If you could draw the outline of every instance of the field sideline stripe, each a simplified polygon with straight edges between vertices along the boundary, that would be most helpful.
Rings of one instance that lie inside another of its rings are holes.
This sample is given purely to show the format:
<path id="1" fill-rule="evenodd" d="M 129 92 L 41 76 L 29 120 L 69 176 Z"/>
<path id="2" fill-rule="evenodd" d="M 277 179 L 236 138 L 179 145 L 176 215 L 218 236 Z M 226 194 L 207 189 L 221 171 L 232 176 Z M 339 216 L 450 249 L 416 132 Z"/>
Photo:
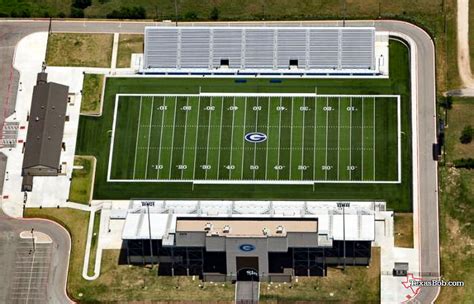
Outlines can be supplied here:
<path id="1" fill-rule="evenodd" d="M 195 149 L 194 158 L 193 175 L 193 182 L 195 179 L 196 164 L 197 148 L 198 137 L 199 123 L 199 118 L 201 109 L 200 108 L 200 95 L 198 98 L 198 105 L 197 109 L 198 109 L 196 126 Z"/>
<path id="2" fill-rule="evenodd" d="M 271 99 L 272 98 L 268 97 L 268 103 L 267 122 L 267 132 L 266 151 L 266 157 L 265 162 L 266 160 L 265 171 L 265 180 L 267 180 L 268 174 L 268 148 L 269 142 L 268 138 L 270 137 L 270 127 L 269 129 L 270 121 L 270 117 L 271 103 Z"/>
<path id="3" fill-rule="evenodd" d="M 133 174 L 133 179 L 135 179 L 136 171 L 136 163 L 137 159 L 138 145 L 139 135 L 141 115 L 142 102 L 142 98 L 140 95 L 140 104 L 138 121 L 137 126 L 136 144 L 134 161 Z"/>
<path id="4" fill-rule="evenodd" d="M 210 107 L 209 111 L 208 128 L 207 141 L 206 158 L 206 166 L 210 164 L 208 164 L 209 148 L 210 132 L 210 127 L 211 123 L 212 113 L 213 111 L 211 110 L 212 106 L 212 103 L 213 99 L 211 96 L 209 107 Z M 207 175 L 209 170 L 207 168 L 205 171 L 205 180 L 207 180 Z"/>
<path id="5" fill-rule="evenodd" d="M 217 165 L 217 175 L 216 179 L 219 179 L 220 167 L 221 150 L 222 134 L 222 124 L 223 120 L 224 104 L 224 97 L 222 97 L 221 102 L 221 113 L 220 122 L 219 141 L 219 149 Z"/>
<path id="6" fill-rule="evenodd" d="M 181 161 L 183 166 L 185 162 L 185 154 L 186 148 L 185 150 L 186 144 L 187 129 L 188 113 L 188 109 L 186 109 L 185 118 L 185 126 L 183 144 L 182 161 Z M 186 107 L 188 107 L 189 103 L 189 97 L 186 97 Z M 181 169 L 181 179 L 183 179 L 184 171 L 186 169 Z"/>
<path id="7" fill-rule="evenodd" d="M 164 96 L 163 98 L 163 102 L 162 116 L 160 132 L 160 141 L 159 145 L 160 145 L 158 154 L 157 175 L 157 179 L 159 179 L 159 175 L 161 166 L 160 161 L 161 163 L 161 154 L 162 148 L 161 150 L 162 145 L 163 129 L 165 113 L 165 102 L 166 98 Z"/>
<path id="8" fill-rule="evenodd" d="M 243 134 L 243 142 L 242 149 L 241 166 L 241 180 L 243 180 L 244 161 L 245 147 L 245 134 L 247 110 L 247 97 L 245 97 L 244 115 L 244 119 Z"/>
<path id="9" fill-rule="evenodd" d="M 169 175 L 169 179 L 171 179 L 171 174 L 173 161 L 174 147 L 175 128 L 176 127 L 173 127 L 172 140 L 172 142 L 171 147 L 172 147 L 170 155 Z M 175 126 L 176 121 L 177 99 L 177 95 L 175 98 L 174 115 L 173 122 L 173 126 Z"/>
<path id="10" fill-rule="evenodd" d="M 147 150 L 147 154 L 145 166 L 145 179 L 147 179 L 147 177 L 149 158 L 150 145 L 151 133 L 153 117 L 154 107 L 154 97 L 152 97 L 151 111 L 150 116 L 150 123 L 148 133 L 148 139 Z"/>
<path id="11" fill-rule="evenodd" d="M 232 122 L 231 137 L 230 154 L 230 162 L 229 166 L 233 165 L 232 164 L 233 141 L 234 127 L 235 115 L 235 111 L 236 110 L 232 111 Z M 235 108 L 235 97 L 233 97 L 233 108 Z M 229 179 L 231 179 L 231 176 L 232 170 L 229 170 Z"/>

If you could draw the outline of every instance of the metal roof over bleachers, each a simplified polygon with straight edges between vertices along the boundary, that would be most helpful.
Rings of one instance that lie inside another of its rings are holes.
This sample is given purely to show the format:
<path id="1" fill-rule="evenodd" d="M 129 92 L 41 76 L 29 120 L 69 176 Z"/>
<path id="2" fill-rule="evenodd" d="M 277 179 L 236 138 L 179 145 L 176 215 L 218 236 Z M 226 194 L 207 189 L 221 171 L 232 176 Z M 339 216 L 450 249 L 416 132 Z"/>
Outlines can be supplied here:
<path id="1" fill-rule="evenodd" d="M 223 67 L 231 71 L 294 70 L 306 73 L 310 71 L 321 71 L 375 73 L 375 29 L 370 27 L 145 27 L 144 70 L 150 72 L 170 69 L 177 70 L 215 70 Z M 290 59 L 293 63 L 290 68 Z"/>

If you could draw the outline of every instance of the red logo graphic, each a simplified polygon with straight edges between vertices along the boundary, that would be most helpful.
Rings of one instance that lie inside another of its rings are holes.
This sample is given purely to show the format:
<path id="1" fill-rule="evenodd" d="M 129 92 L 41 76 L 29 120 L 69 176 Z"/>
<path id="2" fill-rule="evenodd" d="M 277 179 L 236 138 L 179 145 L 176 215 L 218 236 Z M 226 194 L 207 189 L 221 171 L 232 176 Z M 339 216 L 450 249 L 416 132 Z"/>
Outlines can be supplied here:
<path id="1" fill-rule="evenodd" d="M 405 296 L 406 300 L 402 303 L 404 303 L 410 300 L 418 294 L 421 288 L 421 287 L 415 284 L 413 284 L 413 282 L 418 281 L 422 281 L 422 278 L 415 277 L 412 273 L 408 273 L 405 279 L 406 280 L 402 282 L 402 284 L 410 293 L 406 295 Z"/>

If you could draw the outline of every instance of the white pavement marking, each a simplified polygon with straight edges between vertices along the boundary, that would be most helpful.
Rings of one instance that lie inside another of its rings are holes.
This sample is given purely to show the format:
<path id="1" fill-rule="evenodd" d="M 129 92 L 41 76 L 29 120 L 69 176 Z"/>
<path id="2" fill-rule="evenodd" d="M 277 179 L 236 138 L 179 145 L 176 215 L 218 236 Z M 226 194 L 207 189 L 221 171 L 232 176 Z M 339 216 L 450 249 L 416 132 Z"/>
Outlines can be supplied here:
<path id="1" fill-rule="evenodd" d="M 328 98 L 330 97 L 326 97 L 326 144 L 325 161 L 325 179 L 327 182 L 327 175 L 328 171 L 327 168 L 328 150 L 328 115 L 329 111 L 328 110 Z"/>
<path id="2" fill-rule="evenodd" d="M 217 175 L 216 179 L 219 179 L 220 169 L 221 150 L 222 134 L 223 119 L 224 105 L 224 97 L 222 97 L 221 102 L 221 113 L 220 122 L 219 141 L 219 149 L 217 165 Z"/>
<path id="3" fill-rule="evenodd" d="M 194 158 L 193 175 L 193 182 L 195 179 L 196 164 L 197 152 L 198 134 L 199 126 L 199 118 L 201 109 L 200 108 L 200 95 L 198 98 L 198 104 L 197 111 L 198 109 L 197 118 L 196 126 L 195 141 L 195 149 Z"/>
<path id="4" fill-rule="evenodd" d="M 136 145 L 135 150 L 135 154 L 133 172 L 133 179 L 135 179 L 136 171 L 136 164 L 137 160 L 138 146 L 140 126 L 141 115 L 142 105 L 142 98 L 140 95 L 140 102 L 139 115 L 137 125 Z"/>
<path id="5" fill-rule="evenodd" d="M 154 109 L 154 97 L 152 97 L 151 111 L 150 115 L 150 119 L 149 124 L 150 122 L 148 133 L 148 139 L 147 148 L 145 170 L 145 179 L 147 179 L 148 166 L 149 162 L 149 153 L 150 149 L 151 133 L 152 125 Z"/>
<path id="6" fill-rule="evenodd" d="M 266 156 L 265 163 L 266 161 L 265 168 L 265 180 L 267 180 L 268 172 L 268 153 L 269 149 L 268 148 L 269 144 L 270 132 L 270 119 L 271 103 L 271 99 L 272 98 L 268 97 L 268 103 L 267 122 L 267 133 L 266 152 Z"/>
<path id="7" fill-rule="evenodd" d="M 301 166 L 304 166 L 304 153 L 305 147 L 304 149 L 305 137 L 305 122 L 306 104 L 306 97 L 303 97 L 303 112 L 302 131 L 302 143 L 301 150 L 302 148 L 301 159 Z M 304 174 L 303 175 L 304 171 L 302 169 L 301 171 L 301 178 L 299 179 L 303 180 Z"/>
<path id="8" fill-rule="evenodd" d="M 281 138 L 281 122 L 282 104 L 282 97 L 280 97 L 280 101 L 279 106 L 280 104 L 279 117 L 279 138 L 278 149 L 277 165 L 280 166 L 280 156 Z M 279 180 L 279 174 L 280 170 L 277 170 L 277 180 Z"/>
<path id="9" fill-rule="evenodd" d="M 206 166 L 210 165 L 209 164 L 208 158 L 209 154 L 209 150 L 210 132 L 211 125 L 212 111 L 212 102 L 213 98 L 211 96 L 210 100 L 209 109 L 208 128 L 207 140 L 206 159 Z M 205 172 L 205 179 L 207 180 L 208 171 L 210 170 L 206 169 Z"/>
<path id="10" fill-rule="evenodd" d="M 165 103 L 166 97 L 163 97 L 163 102 L 162 109 L 161 113 L 162 113 L 161 125 L 160 132 L 160 139 L 158 156 L 157 171 L 157 179 L 159 179 L 159 175 L 162 165 L 160 164 L 161 160 L 162 143 L 163 133 L 163 129 L 165 113 Z"/>
<path id="11" fill-rule="evenodd" d="M 172 166 L 173 162 L 174 147 L 175 129 L 176 118 L 177 106 L 177 95 L 175 98 L 174 114 L 173 121 L 173 125 L 172 140 L 171 147 L 172 147 L 170 155 L 169 174 L 169 175 L 168 179 L 171 179 Z"/>
<path id="12" fill-rule="evenodd" d="M 246 123 L 247 105 L 247 97 L 245 97 L 244 116 L 243 134 L 242 144 L 242 148 L 241 167 L 241 180 L 243 180 L 244 161 L 245 149 L 245 133 Z"/>
<path id="13" fill-rule="evenodd" d="M 235 119 L 235 97 L 233 97 L 233 106 L 234 110 L 232 112 L 232 121 L 231 136 L 230 153 L 230 162 L 229 166 L 232 166 L 233 142 L 234 125 Z M 232 171 L 233 170 L 229 169 L 229 179 L 231 179 L 231 175 Z"/>
<path id="14" fill-rule="evenodd" d="M 185 154 L 186 148 L 185 150 L 186 145 L 187 127 L 188 116 L 188 112 L 189 112 L 187 108 L 189 104 L 189 97 L 186 97 L 186 105 L 185 118 L 184 135 L 183 142 L 182 162 L 181 160 L 182 165 L 185 165 Z M 183 179 L 184 171 L 186 169 L 182 168 L 181 171 L 181 179 Z"/>

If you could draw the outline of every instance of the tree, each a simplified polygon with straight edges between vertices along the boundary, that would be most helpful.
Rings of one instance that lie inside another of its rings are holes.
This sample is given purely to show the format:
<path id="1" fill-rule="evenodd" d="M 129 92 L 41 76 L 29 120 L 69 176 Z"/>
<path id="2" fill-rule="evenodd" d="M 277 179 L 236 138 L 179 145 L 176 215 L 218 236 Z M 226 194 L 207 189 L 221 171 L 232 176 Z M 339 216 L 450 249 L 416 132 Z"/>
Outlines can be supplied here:
<path id="1" fill-rule="evenodd" d="M 74 0 L 72 3 L 72 7 L 78 8 L 80 9 L 84 9 L 88 7 L 92 4 L 92 0 Z"/>
<path id="2" fill-rule="evenodd" d="M 471 142 L 473 137 L 474 131 L 472 127 L 473 126 L 468 125 L 462 130 L 460 138 L 459 138 L 461 143 L 463 144 L 467 144 Z"/>
<path id="3" fill-rule="evenodd" d="M 213 8 L 210 14 L 210 19 L 214 21 L 218 20 L 219 18 L 219 11 L 217 7 L 213 7 Z"/>

